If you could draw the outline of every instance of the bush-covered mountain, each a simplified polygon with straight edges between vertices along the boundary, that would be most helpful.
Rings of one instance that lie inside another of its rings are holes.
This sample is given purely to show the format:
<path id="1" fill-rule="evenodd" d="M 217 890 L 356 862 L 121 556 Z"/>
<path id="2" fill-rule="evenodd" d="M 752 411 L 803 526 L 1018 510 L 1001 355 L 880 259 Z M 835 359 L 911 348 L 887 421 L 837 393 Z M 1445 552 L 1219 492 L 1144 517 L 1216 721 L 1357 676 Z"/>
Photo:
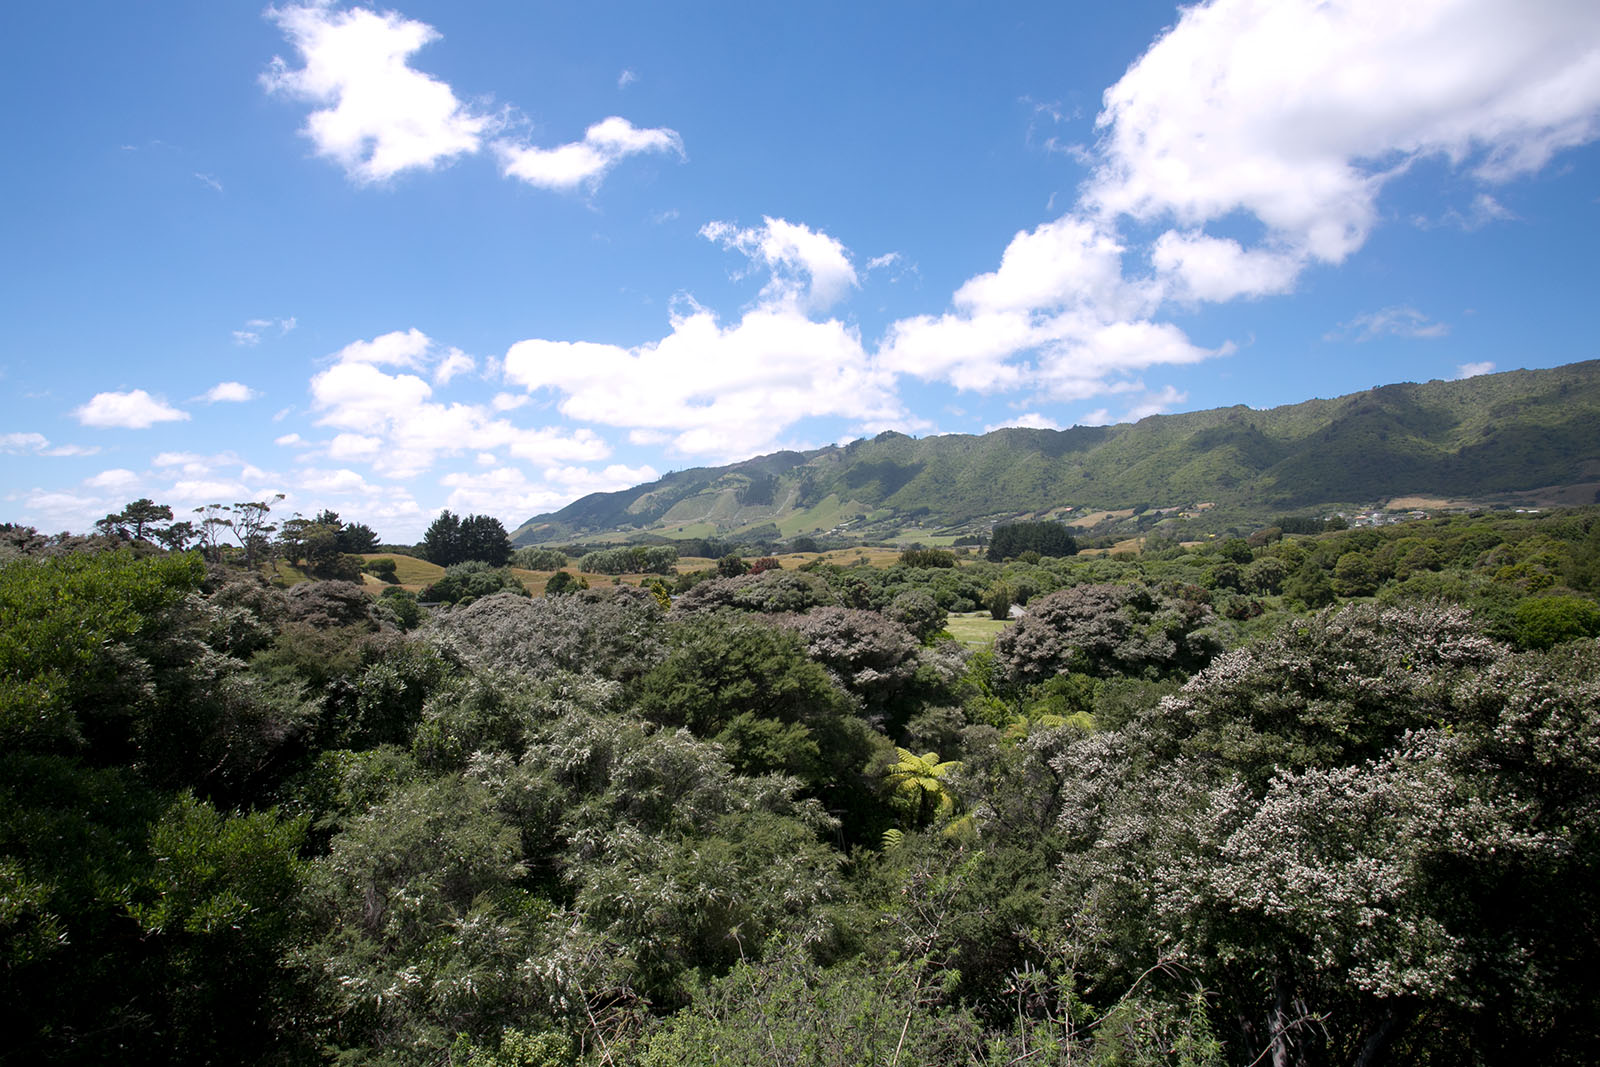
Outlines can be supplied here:
<path id="1" fill-rule="evenodd" d="M 959 529 L 1013 516 L 1211 503 L 1222 513 L 1267 516 L 1289 510 L 1377 502 L 1408 494 L 1469 499 L 1600 482 L 1600 360 L 1543 370 L 1520 370 L 1459 380 L 1388 385 L 1357 394 L 1258 411 L 1243 406 L 1150 417 L 1133 424 L 1053 430 L 1008 428 L 981 435 L 946 435 L 915 439 L 896 432 L 810 452 L 779 452 L 724 467 L 687 469 L 626 491 L 590 495 L 555 513 L 530 518 L 512 536 L 518 545 L 611 536 L 709 537 L 774 526 L 782 536 L 902 529 Z"/>

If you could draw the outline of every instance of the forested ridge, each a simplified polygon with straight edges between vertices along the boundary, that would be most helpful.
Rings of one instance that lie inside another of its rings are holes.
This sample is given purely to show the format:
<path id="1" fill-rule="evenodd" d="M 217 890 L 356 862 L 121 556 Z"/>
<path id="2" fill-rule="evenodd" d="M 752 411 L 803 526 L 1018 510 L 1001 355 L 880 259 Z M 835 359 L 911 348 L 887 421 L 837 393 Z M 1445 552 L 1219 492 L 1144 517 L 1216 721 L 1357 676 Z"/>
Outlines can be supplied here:
<path id="1" fill-rule="evenodd" d="M 197 552 L 134 506 L 85 539 L 0 526 L 0 918 L 6 1063 L 577 1064 L 1588 1064 L 1600 1035 L 1600 603 L 1600 509 L 1442 517 L 1378 528 L 1295 534 L 1279 528 L 1127 556 L 1040 555 L 993 561 L 924 548 L 887 567 L 725 559 L 713 570 L 529 590 L 499 561 L 451 562 L 449 596 L 374 595 L 357 581 L 377 537 L 326 514 L 270 544 L 262 521 L 231 551 L 213 539 Z M 313 579 L 289 583 L 261 559 L 295 552 Z M 991 642 L 973 635 L 982 608 L 1009 620 Z M 628 552 L 596 562 L 654 568 L 663 560 Z M 520 559 L 565 575 L 560 553 Z"/>
<path id="2" fill-rule="evenodd" d="M 1378 504 L 1407 494 L 1482 501 L 1541 488 L 1587 486 L 1587 492 L 1564 502 L 1589 504 L 1600 481 L 1600 360 L 1547 369 L 1510 371 L 1462 380 L 1388 384 L 1355 394 L 1259 410 L 1243 406 L 1146 417 L 1136 423 L 1062 429 L 1003 428 L 980 435 L 946 434 L 914 439 L 898 432 L 806 452 L 779 452 L 728 466 L 675 471 L 648 485 L 585 497 L 558 511 L 530 518 L 512 534 L 519 544 L 552 543 L 607 535 L 682 537 L 744 535 L 765 528 L 775 537 L 847 531 L 855 537 L 887 536 L 901 529 L 980 529 L 999 518 L 1068 508 L 1080 515 L 1100 510 L 1215 505 L 1211 533 L 1260 514 Z"/>

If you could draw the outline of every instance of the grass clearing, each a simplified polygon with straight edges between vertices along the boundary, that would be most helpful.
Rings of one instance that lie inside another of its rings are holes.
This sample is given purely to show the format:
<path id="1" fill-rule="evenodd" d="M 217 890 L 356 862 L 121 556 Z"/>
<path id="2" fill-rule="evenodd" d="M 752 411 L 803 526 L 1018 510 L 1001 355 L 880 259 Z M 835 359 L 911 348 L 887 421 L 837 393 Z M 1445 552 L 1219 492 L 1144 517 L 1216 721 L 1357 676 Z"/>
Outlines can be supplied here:
<path id="1" fill-rule="evenodd" d="M 987 612 L 969 612 L 947 615 L 946 628 L 963 646 L 970 648 L 985 648 L 991 645 L 997 635 L 1010 624 L 1006 621 L 993 619 Z"/>
<path id="2" fill-rule="evenodd" d="M 396 574 L 399 586 L 415 592 L 436 581 L 444 575 L 444 568 L 436 564 L 414 557 L 391 553 L 372 553 L 360 555 L 363 561 L 385 558 L 394 560 L 396 565 Z M 386 583 L 378 583 L 382 586 Z"/>

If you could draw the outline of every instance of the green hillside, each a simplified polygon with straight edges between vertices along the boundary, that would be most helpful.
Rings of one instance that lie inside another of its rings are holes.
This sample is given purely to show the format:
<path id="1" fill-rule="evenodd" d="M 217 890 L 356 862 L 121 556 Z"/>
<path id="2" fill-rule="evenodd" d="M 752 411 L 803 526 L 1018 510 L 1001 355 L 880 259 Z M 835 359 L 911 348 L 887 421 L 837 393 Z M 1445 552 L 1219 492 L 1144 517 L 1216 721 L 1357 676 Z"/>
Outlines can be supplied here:
<path id="1" fill-rule="evenodd" d="M 888 534 L 905 529 L 959 531 L 1011 517 L 1068 509 L 1075 513 L 1132 508 L 1184 508 L 1210 503 L 1219 515 L 1266 515 L 1415 496 L 1472 500 L 1600 482 L 1600 360 L 1543 370 L 1519 370 L 1461 380 L 1389 385 L 1359 393 L 1259 411 L 1242 406 L 1146 418 L 1135 424 L 1055 430 L 1009 428 L 982 435 L 944 435 L 918 439 L 895 433 L 805 453 L 780 452 L 724 467 L 687 469 L 625 491 L 590 495 L 557 512 L 533 517 L 513 533 L 518 545 L 615 536 L 724 537 L 774 523 L 784 536 Z"/>

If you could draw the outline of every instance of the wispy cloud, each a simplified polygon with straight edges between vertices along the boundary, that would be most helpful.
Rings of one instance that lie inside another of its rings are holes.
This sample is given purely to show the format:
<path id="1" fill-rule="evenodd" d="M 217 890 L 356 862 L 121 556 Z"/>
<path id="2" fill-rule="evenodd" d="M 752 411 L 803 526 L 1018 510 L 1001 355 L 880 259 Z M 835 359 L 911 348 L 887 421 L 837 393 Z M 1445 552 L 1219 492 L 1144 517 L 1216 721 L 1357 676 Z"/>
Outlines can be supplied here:
<path id="1" fill-rule="evenodd" d="M 1387 336 L 1418 339 L 1439 339 L 1449 334 L 1449 325 L 1434 321 L 1417 309 L 1407 306 L 1394 306 L 1357 316 L 1323 335 L 1326 341 L 1352 340 L 1357 343 L 1363 343 Z"/>
<path id="2" fill-rule="evenodd" d="M 285 318 L 256 318 L 248 320 L 241 329 L 231 331 L 234 344 L 242 346 L 253 346 L 260 343 L 265 332 L 275 329 L 281 337 L 297 327 L 297 319 L 293 316 Z"/>

